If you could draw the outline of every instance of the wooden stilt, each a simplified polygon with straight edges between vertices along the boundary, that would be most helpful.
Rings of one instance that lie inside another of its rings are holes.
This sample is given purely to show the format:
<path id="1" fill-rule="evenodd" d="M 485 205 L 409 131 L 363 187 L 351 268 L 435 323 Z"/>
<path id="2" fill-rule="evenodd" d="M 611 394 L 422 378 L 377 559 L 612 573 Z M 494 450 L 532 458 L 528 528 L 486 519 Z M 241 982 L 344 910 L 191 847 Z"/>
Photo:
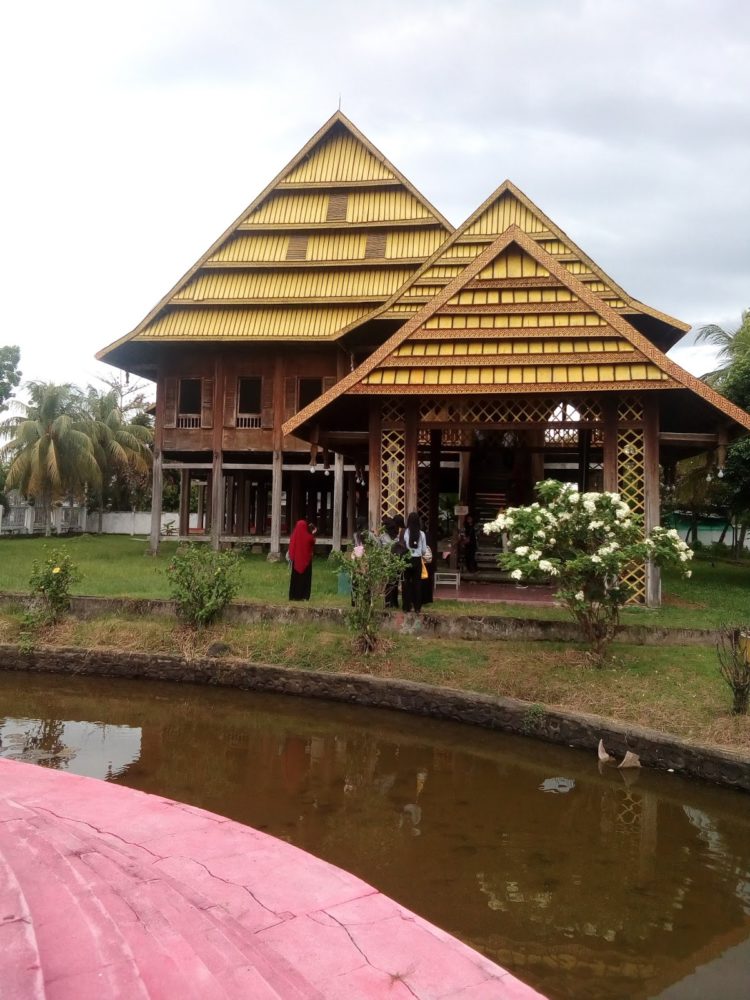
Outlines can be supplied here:
<path id="1" fill-rule="evenodd" d="M 333 509 L 332 541 L 333 551 L 341 551 L 342 533 L 343 503 L 344 473 L 344 456 L 336 452 L 334 459 Z"/>
<path id="2" fill-rule="evenodd" d="M 603 488 L 605 492 L 618 492 L 618 462 L 617 439 L 617 398 L 613 396 L 607 396 L 602 402 L 603 418 Z"/>
<path id="3" fill-rule="evenodd" d="M 190 469 L 182 469 L 180 473 L 180 490 L 178 535 L 182 536 L 189 536 L 190 498 Z"/>
<path id="4" fill-rule="evenodd" d="M 279 450 L 273 451 L 272 468 L 271 518 L 271 540 L 268 561 L 279 561 L 281 557 L 280 547 L 281 523 L 282 475 L 283 453 Z"/>
<path id="5" fill-rule="evenodd" d="M 417 453 L 418 441 L 418 422 L 419 412 L 418 408 L 419 398 L 408 398 L 405 405 L 405 494 L 406 514 L 417 511 L 418 499 L 418 457 Z"/>
<path id="6" fill-rule="evenodd" d="M 161 525 L 163 478 L 162 457 L 161 450 L 155 449 L 153 458 L 152 479 L 152 494 L 151 525 L 149 551 L 151 555 L 158 555 L 161 532 Z"/>
<path id="7" fill-rule="evenodd" d="M 368 489 L 368 510 L 369 530 L 375 533 L 379 533 L 381 513 L 380 509 L 381 475 L 381 438 L 382 428 L 380 404 L 380 400 L 376 398 L 371 400 L 370 405 L 369 434 L 369 466 Z"/>
<path id="8" fill-rule="evenodd" d="M 211 546 L 215 551 L 219 550 L 224 517 L 224 478 L 222 468 L 222 453 L 214 451 L 211 481 L 211 508 L 210 541 Z"/>

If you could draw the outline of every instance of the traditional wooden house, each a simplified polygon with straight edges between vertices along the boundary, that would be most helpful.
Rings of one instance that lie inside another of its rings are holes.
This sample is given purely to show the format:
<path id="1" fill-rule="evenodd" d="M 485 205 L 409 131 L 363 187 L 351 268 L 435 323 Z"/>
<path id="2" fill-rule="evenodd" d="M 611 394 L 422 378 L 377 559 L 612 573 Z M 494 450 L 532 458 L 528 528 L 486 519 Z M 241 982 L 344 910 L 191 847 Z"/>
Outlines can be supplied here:
<path id="1" fill-rule="evenodd" d="M 274 558 L 297 517 L 317 517 L 321 538 L 338 547 L 360 514 L 375 528 L 384 514 L 420 509 L 435 538 L 439 494 L 454 492 L 481 515 L 531 498 L 534 483 L 546 475 L 576 480 L 582 489 L 618 489 L 645 518 L 647 529 L 659 521 L 659 465 L 668 477 L 679 456 L 714 448 L 720 464 L 730 437 L 750 428 L 750 417 L 664 356 L 689 326 L 631 298 L 513 184 L 506 181 L 456 231 L 348 120 L 338 111 L 131 334 L 99 353 L 101 359 L 157 383 L 152 547 L 157 546 L 163 469 L 177 469 L 182 474 L 180 536 L 186 538 L 191 491 L 198 491 L 199 536 L 220 544 L 253 540 L 267 544 Z M 635 567 L 631 582 L 640 598 L 655 604 L 659 598 L 658 575 Z"/>

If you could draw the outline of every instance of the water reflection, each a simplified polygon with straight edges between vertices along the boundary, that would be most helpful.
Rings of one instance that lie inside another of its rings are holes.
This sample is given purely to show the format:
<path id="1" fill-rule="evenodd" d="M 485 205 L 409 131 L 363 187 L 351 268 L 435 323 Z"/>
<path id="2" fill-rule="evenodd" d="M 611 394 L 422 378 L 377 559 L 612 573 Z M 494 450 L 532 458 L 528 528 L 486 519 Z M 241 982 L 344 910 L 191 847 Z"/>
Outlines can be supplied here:
<path id="1" fill-rule="evenodd" d="M 746 797 L 647 772 L 599 771 L 595 754 L 584 755 L 458 726 L 319 703 L 201 688 L 0 674 L 0 703 L 13 717 L 2 722 L 3 754 L 12 754 L 19 741 L 5 742 L 5 733 L 30 733 L 24 747 L 47 755 L 37 762 L 90 774 L 97 760 L 98 776 L 193 803 L 269 831 L 358 874 L 398 900 L 457 935 L 553 997 L 589 998 L 692 997 L 696 979 L 731 964 L 718 956 L 745 948 L 750 936 L 750 806 Z M 721 996 L 727 1000 L 747 996 L 747 983 L 723 972 Z"/>

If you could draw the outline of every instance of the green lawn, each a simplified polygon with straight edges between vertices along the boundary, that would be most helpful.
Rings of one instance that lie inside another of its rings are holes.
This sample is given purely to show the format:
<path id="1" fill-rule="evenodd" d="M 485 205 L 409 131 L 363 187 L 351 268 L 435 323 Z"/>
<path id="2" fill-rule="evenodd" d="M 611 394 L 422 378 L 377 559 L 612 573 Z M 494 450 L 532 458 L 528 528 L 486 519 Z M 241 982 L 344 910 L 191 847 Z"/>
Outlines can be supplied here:
<path id="1" fill-rule="evenodd" d="M 74 593 L 100 596 L 123 596 L 149 598 L 165 598 L 169 596 L 166 567 L 177 546 L 176 542 L 164 541 L 158 558 L 149 557 L 145 540 L 126 536 L 85 536 L 54 539 L 0 538 L 0 592 L 26 594 L 33 561 L 45 558 L 46 551 L 55 547 L 66 550 L 81 571 L 81 580 L 74 588 Z M 662 609 L 656 611 L 640 608 L 627 609 L 623 616 L 624 622 L 676 627 L 712 627 L 727 621 L 750 621 L 750 562 L 737 565 L 697 558 L 693 564 L 693 578 L 686 581 L 670 570 L 664 573 Z M 264 556 L 246 554 L 242 559 L 240 599 L 268 603 L 283 603 L 287 600 L 288 570 L 285 563 L 268 563 Z M 459 602 L 441 598 L 429 608 L 431 613 L 466 614 L 486 614 L 554 619 L 567 617 L 562 609 L 550 607 L 525 607 L 515 604 Z M 312 606 L 343 606 L 347 599 L 337 596 L 337 577 L 323 557 L 314 561 Z"/>

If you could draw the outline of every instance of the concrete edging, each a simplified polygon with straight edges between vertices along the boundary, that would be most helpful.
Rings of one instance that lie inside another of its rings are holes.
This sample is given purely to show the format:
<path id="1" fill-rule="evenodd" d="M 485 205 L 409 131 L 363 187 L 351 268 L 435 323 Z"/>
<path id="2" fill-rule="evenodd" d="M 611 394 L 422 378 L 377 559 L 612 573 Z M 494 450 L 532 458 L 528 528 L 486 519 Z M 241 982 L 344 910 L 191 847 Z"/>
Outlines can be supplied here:
<path id="1" fill-rule="evenodd" d="M 53 647 L 24 652 L 14 645 L 0 643 L 0 669 L 198 683 L 324 699 L 369 707 L 386 708 L 434 718 L 462 722 L 595 752 L 600 737 L 610 751 L 621 757 L 627 749 L 637 753 L 645 766 L 674 772 L 750 792 L 750 755 L 697 744 L 650 729 L 624 725 L 599 716 L 552 709 L 516 699 L 436 687 L 416 682 L 378 678 L 356 674 L 326 674 L 230 659 L 198 658 L 190 660 L 172 655 Z"/>
<path id="2" fill-rule="evenodd" d="M 580 628 L 573 622 L 567 621 L 486 615 L 443 615 L 424 613 L 417 615 L 396 611 L 382 614 L 383 631 L 451 639 L 574 642 L 581 642 Z M 345 623 L 345 608 L 316 608 L 296 604 L 274 605 L 233 602 L 224 611 L 222 620 L 231 623 L 277 622 L 283 624 L 327 623 L 341 625 Z M 175 618 L 175 602 L 168 600 L 76 596 L 71 599 L 71 614 L 83 620 L 107 614 L 125 613 L 135 615 Z M 655 627 L 644 625 L 623 625 L 615 642 L 637 645 L 714 645 L 717 637 L 715 630 Z M 0 606 L 14 605 L 26 599 L 24 595 L 0 594 Z"/>

